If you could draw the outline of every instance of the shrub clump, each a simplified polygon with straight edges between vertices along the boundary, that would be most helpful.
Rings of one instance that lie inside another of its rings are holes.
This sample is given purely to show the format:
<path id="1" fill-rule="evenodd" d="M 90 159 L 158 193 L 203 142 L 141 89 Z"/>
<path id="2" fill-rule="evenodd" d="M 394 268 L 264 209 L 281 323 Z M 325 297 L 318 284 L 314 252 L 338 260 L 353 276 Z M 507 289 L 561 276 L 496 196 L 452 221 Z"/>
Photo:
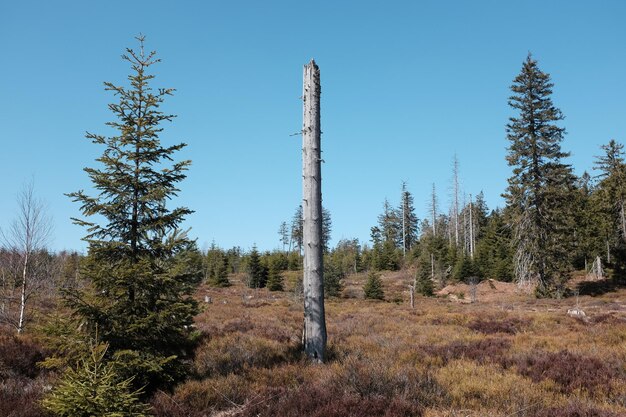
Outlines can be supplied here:
<path id="1" fill-rule="evenodd" d="M 482 364 L 488 362 L 499 363 L 509 350 L 511 343 L 508 339 L 500 338 L 486 338 L 475 341 L 465 342 L 455 341 L 445 345 L 436 346 L 430 345 L 424 345 L 420 347 L 425 354 L 439 357 L 443 360 L 444 364 L 450 361 L 464 358 L 478 362 Z"/>
<path id="2" fill-rule="evenodd" d="M 487 319 L 479 319 L 469 324 L 468 327 L 473 330 L 485 334 L 495 334 L 500 333 L 511 334 L 515 334 L 528 327 L 529 321 L 524 319 L 509 317 L 501 320 Z"/>
<path id="3" fill-rule="evenodd" d="M 484 411 L 479 415 L 487 415 L 495 409 L 508 415 L 530 415 L 534 416 L 536 412 L 546 406 L 546 399 L 550 399 L 549 388 L 546 384 L 533 384 L 527 379 L 512 372 L 508 372 L 494 364 L 486 364 L 480 365 L 474 362 L 465 360 L 456 360 L 437 370 L 437 379 L 449 393 L 449 406 L 455 409 L 468 409 Z M 518 414 L 523 410 L 527 414 Z"/>
<path id="4" fill-rule="evenodd" d="M 30 378 L 36 377 L 40 372 L 36 364 L 46 358 L 46 352 L 43 348 L 27 337 L 20 337 L 13 335 L 0 335 L 0 380 L 22 376 Z"/>
<path id="5" fill-rule="evenodd" d="M 330 387 L 321 385 L 317 383 L 307 383 L 294 390 L 290 390 L 283 387 L 275 388 L 268 388 L 261 394 L 261 398 L 267 398 L 271 400 L 264 402 L 252 402 L 244 407 L 238 415 L 242 417 L 299 417 L 303 416 L 314 417 L 419 417 L 423 415 L 423 409 L 420 405 L 401 398 L 390 398 L 382 396 L 376 396 L 364 397 L 356 393 L 343 391 L 340 386 L 334 385 Z"/>
<path id="6" fill-rule="evenodd" d="M 578 401 L 574 401 L 562 407 L 553 407 L 540 410 L 536 415 L 536 417 L 618 417 L 619 415 L 613 412 L 596 408 L 586 406 Z"/>
<path id="7" fill-rule="evenodd" d="M 578 389 L 593 392 L 601 390 L 610 390 L 611 384 L 611 379 L 618 377 L 617 371 L 599 359 L 570 352 L 565 350 L 556 353 L 550 352 L 537 352 L 511 358 L 501 363 L 506 367 L 513 366 L 520 374 L 537 382 L 549 379 L 555 382 L 561 387 L 561 392 L 570 393 Z"/>
<path id="8" fill-rule="evenodd" d="M 266 368 L 289 360 L 290 354 L 290 346 L 271 340 L 250 334 L 232 333 L 220 338 L 207 341 L 196 350 L 196 356 L 194 362 L 195 370 L 199 377 L 212 377 L 218 375 L 227 375 L 231 373 L 239 373 L 247 368 L 253 367 Z"/>
<path id="9" fill-rule="evenodd" d="M 235 374 L 226 375 L 199 381 L 188 381 L 178 386 L 172 395 L 159 390 L 151 400 L 152 413 L 158 417 L 204 417 L 219 411 L 241 407 L 254 393 L 247 378 Z"/>

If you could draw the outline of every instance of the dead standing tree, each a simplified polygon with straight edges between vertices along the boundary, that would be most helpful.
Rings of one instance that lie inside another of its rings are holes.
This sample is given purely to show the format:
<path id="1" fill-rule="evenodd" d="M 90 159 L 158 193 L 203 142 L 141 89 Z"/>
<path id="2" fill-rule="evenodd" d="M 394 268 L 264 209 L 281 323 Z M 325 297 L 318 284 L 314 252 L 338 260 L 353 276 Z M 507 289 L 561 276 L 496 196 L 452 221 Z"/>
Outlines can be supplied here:
<path id="1" fill-rule="evenodd" d="M 302 132 L 303 140 L 302 156 L 303 164 L 303 222 L 304 268 L 303 288 L 304 292 L 304 320 L 303 339 L 304 349 L 308 357 L 314 361 L 323 362 L 324 358 L 327 339 L 324 304 L 322 225 L 321 168 L 321 160 L 320 98 L 321 89 L 319 68 L 313 60 L 304 67 L 303 98 L 303 128 Z"/>

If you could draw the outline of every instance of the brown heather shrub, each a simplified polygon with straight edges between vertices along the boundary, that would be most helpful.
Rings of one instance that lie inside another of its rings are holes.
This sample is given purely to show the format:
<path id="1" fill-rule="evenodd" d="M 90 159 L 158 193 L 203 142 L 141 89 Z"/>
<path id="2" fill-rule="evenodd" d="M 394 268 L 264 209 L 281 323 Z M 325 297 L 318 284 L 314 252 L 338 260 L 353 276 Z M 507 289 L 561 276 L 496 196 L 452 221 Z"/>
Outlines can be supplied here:
<path id="1" fill-rule="evenodd" d="M 195 370 L 199 377 L 212 377 L 218 375 L 227 375 L 231 373 L 238 373 L 249 367 L 272 367 L 279 363 L 283 363 L 293 359 L 296 354 L 294 346 L 255 336 L 249 333 L 232 333 L 222 337 L 206 341 L 196 349 L 194 364 Z"/>
<path id="2" fill-rule="evenodd" d="M 288 390 L 284 388 L 268 388 L 259 395 L 259 400 L 251 402 L 245 406 L 241 412 L 234 415 L 245 417 L 364 417 L 419 417 L 423 415 L 423 406 L 400 397 L 390 398 L 379 395 L 375 396 L 363 397 L 355 393 L 343 391 L 339 385 L 326 386 L 313 382 L 305 384 L 294 390 Z"/>
<path id="3" fill-rule="evenodd" d="M 549 379 L 557 383 L 563 393 L 570 393 L 579 389 L 592 393 L 609 391 L 611 386 L 611 380 L 620 376 L 615 368 L 609 366 L 600 359 L 573 353 L 566 350 L 562 350 L 556 353 L 541 351 L 515 356 L 501 361 L 504 367 L 514 367 L 517 372 L 535 382 Z"/>
<path id="4" fill-rule="evenodd" d="M 482 363 L 491 362 L 498 363 L 507 353 L 511 345 L 510 340 L 503 338 L 487 338 L 469 342 L 455 341 L 445 345 L 423 345 L 419 348 L 427 355 L 433 355 L 439 357 L 443 360 L 444 364 L 452 360 L 464 358 Z"/>
<path id="5" fill-rule="evenodd" d="M 39 407 L 39 401 L 50 386 L 52 377 L 46 372 L 42 372 L 37 363 L 45 359 L 48 352 L 37 343 L 28 335 L 17 336 L 8 332 L 0 334 L 0 416 L 7 417 L 36 417 L 48 415 Z"/>
<path id="6" fill-rule="evenodd" d="M 528 328 L 531 320 L 512 317 L 507 317 L 503 319 L 478 319 L 468 325 L 469 328 L 477 332 L 485 334 L 494 334 L 498 333 L 515 334 L 524 329 Z"/>
<path id="7" fill-rule="evenodd" d="M 414 367 L 407 365 L 395 365 L 387 358 L 376 361 L 360 360 L 353 357 L 349 357 L 339 365 L 339 370 L 335 378 L 336 383 L 346 391 L 353 392 L 362 397 L 371 397 L 400 398 L 424 406 L 435 404 L 445 397 L 445 392 L 433 377 L 429 374 L 420 372 Z"/>
<path id="8" fill-rule="evenodd" d="M 15 377 L 10 379 L 0 380 L 0 416 L 7 417 L 44 417 L 49 415 L 40 407 L 39 402 L 48 388 L 50 383 L 44 377 L 40 377 L 34 380 L 24 377 Z"/>
<path id="9" fill-rule="evenodd" d="M 225 323 L 221 330 L 221 335 L 228 333 L 238 332 L 245 333 L 254 328 L 253 324 L 249 318 L 236 318 L 238 319 L 231 320 Z"/>
<path id="10" fill-rule="evenodd" d="M 602 314 L 590 317 L 590 323 L 596 324 L 600 324 L 600 323 L 604 324 L 617 325 L 622 325 L 626 324 L 626 320 L 622 318 L 618 317 L 613 314 L 609 313 L 604 313 L 606 314 Z"/>
<path id="11" fill-rule="evenodd" d="M 27 336 L 4 335 L 0 335 L 0 380 L 13 377 L 22 376 L 33 378 L 39 374 L 39 369 L 36 364 L 46 357 L 47 352 Z"/>
<path id="12" fill-rule="evenodd" d="M 450 401 L 449 406 L 455 409 L 490 410 L 480 415 L 494 415 L 491 411 L 496 410 L 511 416 L 534 416 L 538 410 L 553 405 L 549 403 L 551 396 L 549 383 L 533 384 L 530 380 L 512 372 L 508 372 L 493 364 L 480 365 L 474 362 L 465 360 L 456 360 L 450 362 L 444 367 L 437 370 L 437 379 L 447 391 Z"/>
<path id="13" fill-rule="evenodd" d="M 156 417 L 205 417 L 217 411 L 238 408 L 245 403 L 247 399 L 253 397 L 251 383 L 244 377 L 232 374 L 227 376 L 199 381 L 189 381 L 177 387 L 172 395 L 161 391 L 157 392 L 151 400 L 152 411 Z"/>
<path id="14" fill-rule="evenodd" d="M 577 401 L 575 401 L 567 404 L 567 405 L 559 407 L 553 407 L 542 409 L 534 417 L 619 417 L 619 414 L 609 411 L 587 406 Z"/>

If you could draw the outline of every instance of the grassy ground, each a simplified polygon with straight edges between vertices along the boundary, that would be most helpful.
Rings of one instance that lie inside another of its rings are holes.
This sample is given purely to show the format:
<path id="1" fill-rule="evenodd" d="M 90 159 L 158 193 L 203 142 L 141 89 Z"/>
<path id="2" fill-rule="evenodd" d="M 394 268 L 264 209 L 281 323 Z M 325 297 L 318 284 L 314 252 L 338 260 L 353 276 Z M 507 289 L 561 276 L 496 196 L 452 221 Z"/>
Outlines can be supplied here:
<path id="1" fill-rule="evenodd" d="M 311 365 L 301 354 L 302 301 L 294 290 L 297 274 L 286 275 L 286 292 L 246 289 L 240 276 L 230 277 L 234 285 L 223 289 L 201 287 L 197 294 L 203 309 L 195 323 L 202 336 L 194 358 L 192 378 L 171 392 L 158 392 L 151 402 L 155 415 L 172 417 L 237 416 L 395 417 L 400 416 L 496 416 L 583 417 L 626 416 L 626 290 L 604 282 L 575 281 L 580 296 L 557 300 L 537 300 L 510 284 L 486 281 L 474 288 L 462 285 L 446 287 L 437 298 L 416 297 L 415 309 L 409 307 L 407 290 L 412 272 L 382 273 L 387 302 L 362 300 L 363 274 L 347 278 L 342 298 L 326 300 L 330 360 L 324 365 Z M 29 336 L 18 338 L 0 331 L 0 416 L 40 416 L 37 400 L 54 384 L 55 376 L 38 370 L 35 364 L 48 353 Z M 578 308 L 587 314 L 584 318 L 568 317 L 567 309 Z M 211 303 L 204 303 L 205 296 L 211 297 Z"/>
<path id="2" fill-rule="evenodd" d="M 470 304 L 471 287 L 447 287 L 447 297 L 417 298 L 415 309 L 409 307 L 405 290 L 410 280 L 410 273 L 383 273 L 388 302 L 374 302 L 361 299 L 364 276 L 352 276 L 347 281 L 343 294 L 354 298 L 329 299 L 326 304 L 330 359 L 326 365 L 310 365 L 299 353 L 302 319 L 302 302 L 293 291 L 274 293 L 248 290 L 234 277 L 234 286 L 224 289 L 201 288 L 198 297 L 210 296 L 212 301 L 197 318 L 197 326 L 203 335 L 194 364 L 195 378 L 179 387 L 174 393 L 159 393 L 153 402 L 157 414 L 164 416 L 432 416 L 626 416 L 626 291 L 610 287 L 598 290 L 595 296 L 584 295 L 561 300 L 538 300 L 517 291 L 514 285 L 496 282 L 481 283 L 476 289 L 476 301 Z M 574 306 L 586 312 L 585 319 L 570 318 L 566 311 Z M 588 289 L 603 288 L 603 284 L 583 283 Z"/>

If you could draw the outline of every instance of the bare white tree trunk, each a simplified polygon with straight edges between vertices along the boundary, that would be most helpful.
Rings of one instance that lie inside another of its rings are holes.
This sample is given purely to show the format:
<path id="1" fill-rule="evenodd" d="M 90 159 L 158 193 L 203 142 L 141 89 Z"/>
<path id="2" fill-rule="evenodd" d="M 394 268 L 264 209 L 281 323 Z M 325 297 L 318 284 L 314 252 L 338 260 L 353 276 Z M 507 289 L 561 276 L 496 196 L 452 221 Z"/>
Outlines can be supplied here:
<path id="1" fill-rule="evenodd" d="M 455 153 L 453 161 L 453 191 L 454 195 L 453 198 L 453 215 L 455 238 L 455 244 L 458 248 L 459 244 L 459 185 L 458 174 L 459 166 L 458 159 Z"/>
<path id="2" fill-rule="evenodd" d="M 436 236 L 436 225 L 437 205 L 437 201 L 436 194 L 435 185 L 433 182 L 432 186 L 431 203 L 431 208 L 432 230 L 433 236 Z"/>
<path id="3" fill-rule="evenodd" d="M 29 252 L 27 251 L 24 255 L 23 263 L 22 268 L 22 277 L 20 297 L 20 303 L 18 324 L 17 329 L 17 333 L 20 334 L 22 333 L 24 327 L 25 317 L 26 298 L 27 278 L 27 273 L 29 258 Z"/>
<path id="4" fill-rule="evenodd" d="M 324 362 L 327 335 L 325 321 L 323 274 L 322 219 L 321 172 L 321 160 L 320 97 L 321 89 L 319 68 L 313 60 L 304 67 L 303 99 L 304 103 L 303 126 L 303 209 L 304 277 L 303 281 L 304 293 L 304 328 L 303 337 L 304 349 L 309 358 L 317 362 Z"/>

